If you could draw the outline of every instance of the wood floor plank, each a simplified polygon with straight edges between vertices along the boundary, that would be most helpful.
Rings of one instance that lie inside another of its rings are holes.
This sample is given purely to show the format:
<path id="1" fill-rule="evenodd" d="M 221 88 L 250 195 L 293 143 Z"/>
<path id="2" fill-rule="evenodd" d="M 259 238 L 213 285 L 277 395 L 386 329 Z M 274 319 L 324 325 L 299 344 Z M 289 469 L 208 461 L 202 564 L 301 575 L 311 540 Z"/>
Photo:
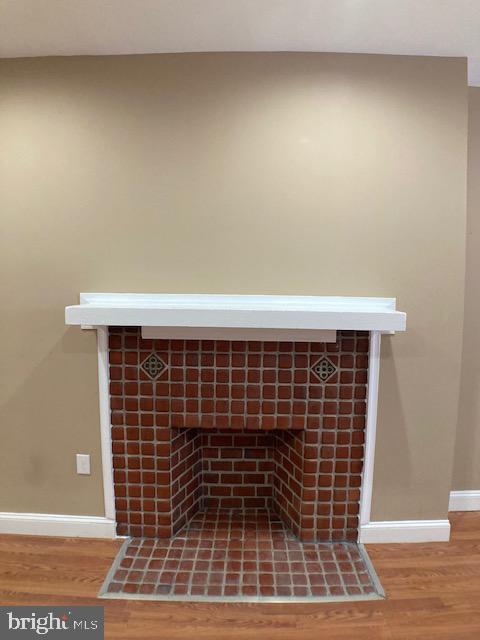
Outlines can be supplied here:
<path id="1" fill-rule="evenodd" d="M 4 535 L 0 537 L 0 604 L 102 604 L 105 608 L 106 638 L 118 640 L 178 640 L 193 637 L 197 640 L 250 640 L 254 637 L 267 640 L 306 640 L 324 638 L 331 640 L 480 640 L 480 512 L 451 514 L 452 538 L 451 543 L 371 545 L 366 547 L 388 596 L 385 600 L 365 602 L 298 604 L 270 604 L 186 603 L 116 600 L 97 600 L 96 595 L 121 543 L 117 541 Z"/>

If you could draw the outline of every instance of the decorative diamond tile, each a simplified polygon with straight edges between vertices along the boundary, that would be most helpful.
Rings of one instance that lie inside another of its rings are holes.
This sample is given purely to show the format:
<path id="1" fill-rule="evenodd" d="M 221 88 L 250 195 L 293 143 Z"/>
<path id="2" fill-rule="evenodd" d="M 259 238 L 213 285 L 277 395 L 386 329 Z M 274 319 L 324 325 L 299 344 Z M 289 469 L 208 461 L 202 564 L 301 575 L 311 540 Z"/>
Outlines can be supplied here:
<path id="1" fill-rule="evenodd" d="M 155 353 L 151 353 L 143 362 L 141 365 L 142 370 L 152 379 L 156 379 L 166 368 L 166 365 L 160 357 Z"/>
<path id="2" fill-rule="evenodd" d="M 327 357 L 323 357 L 312 366 L 312 370 L 319 379 L 320 381 L 325 382 L 332 377 L 337 370 L 337 368 Z"/>

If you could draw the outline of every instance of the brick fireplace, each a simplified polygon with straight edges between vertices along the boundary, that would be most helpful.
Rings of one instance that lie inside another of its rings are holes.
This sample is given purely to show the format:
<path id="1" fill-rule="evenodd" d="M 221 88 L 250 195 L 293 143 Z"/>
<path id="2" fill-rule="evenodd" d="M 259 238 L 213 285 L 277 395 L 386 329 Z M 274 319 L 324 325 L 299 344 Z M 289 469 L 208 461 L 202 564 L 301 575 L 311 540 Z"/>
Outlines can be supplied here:
<path id="1" fill-rule="evenodd" d="M 198 601 L 307 602 L 337 599 L 377 599 L 385 595 L 361 541 L 369 525 L 372 483 L 381 333 L 406 330 L 406 314 L 397 311 L 394 298 L 181 294 L 81 293 L 80 304 L 66 308 L 66 323 L 97 330 L 101 438 L 106 520 L 125 539 L 100 589 L 99 597 Z"/>
<path id="2" fill-rule="evenodd" d="M 337 331 L 335 342 L 144 339 L 140 327 L 110 327 L 108 345 L 113 466 L 117 534 L 122 535 L 164 538 L 172 537 L 201 510 L 272 510 L 301 541 L 356 541 L 364 451 L 369 343 L 368 331 Z"/>

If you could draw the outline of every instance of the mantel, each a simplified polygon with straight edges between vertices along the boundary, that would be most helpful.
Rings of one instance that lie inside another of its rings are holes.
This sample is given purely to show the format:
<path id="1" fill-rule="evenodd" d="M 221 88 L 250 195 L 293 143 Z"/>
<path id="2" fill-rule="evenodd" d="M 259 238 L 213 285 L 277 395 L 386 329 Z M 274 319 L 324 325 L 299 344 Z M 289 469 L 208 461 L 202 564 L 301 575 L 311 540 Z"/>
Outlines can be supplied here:
<path id="1" fill-rule="evenodd" d="M 328 340 L 326 332 L 340 330 L 362 330 L 388 332 L 406 330 L 406 314 L 396 310 L 396 298 L 251 295 L 167 294 L 81 293 L 80 304 L 66 307 L 65 312 L 66 324 L 88 326 L 141 326 L 145 337 L 198 337 L 220 338 L 238 337 L 242 334 L 253 339 L 273 337 L 272 333 L 285 338 Z"/>

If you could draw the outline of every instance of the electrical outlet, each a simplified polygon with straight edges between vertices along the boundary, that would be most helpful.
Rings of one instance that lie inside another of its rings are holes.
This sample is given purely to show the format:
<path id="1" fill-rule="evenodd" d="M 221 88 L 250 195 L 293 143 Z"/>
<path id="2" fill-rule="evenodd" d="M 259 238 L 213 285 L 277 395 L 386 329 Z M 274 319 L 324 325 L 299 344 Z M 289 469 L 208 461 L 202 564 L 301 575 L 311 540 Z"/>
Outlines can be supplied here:
<path id="1" fill-rule="evenodd" d="M 90 470 L 90 454 L 76 454 L 76 462 L 77 474 L 90 475 L 91 471 Z"/>

